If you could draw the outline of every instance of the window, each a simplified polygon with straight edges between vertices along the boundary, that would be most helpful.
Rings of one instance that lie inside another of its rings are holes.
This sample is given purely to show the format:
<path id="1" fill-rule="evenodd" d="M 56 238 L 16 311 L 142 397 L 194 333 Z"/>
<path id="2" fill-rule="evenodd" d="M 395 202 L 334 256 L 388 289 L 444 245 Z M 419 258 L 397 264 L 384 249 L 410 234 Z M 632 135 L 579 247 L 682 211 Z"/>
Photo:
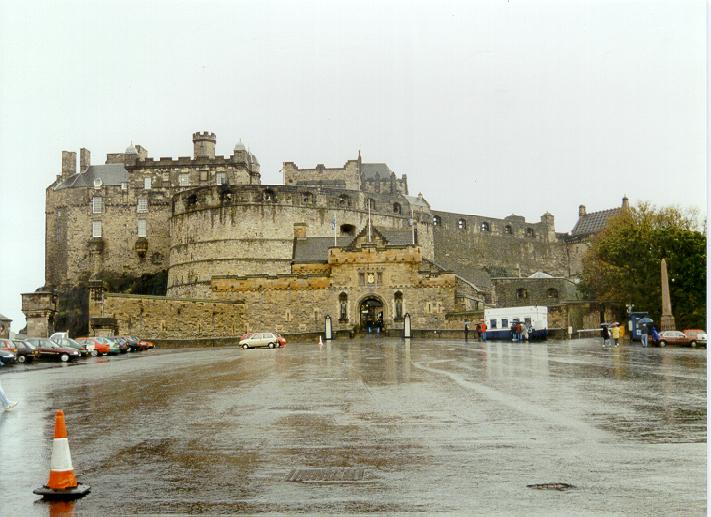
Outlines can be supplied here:
<path id="1" fill-rule="evenodd" d="M 137 229 L 138 233 L 138 237 L 144 237 L 144 239 L 147 235 L 147 229 L 146 220 L 144 219 L 139 219 L 138 222 Z"/>
<path id="2" fill-rule="evenodd" d="M 148 212 L 148 199 L 146 198 L 139 198 L 137 204 L 137 212 L 140 213 L 144 213 Z"/>
<path id="3" fill-rule="evenodd" d="M 150 177 L 146 177 L 145 179 L 144 177 L 144 188 L 145 190 L 149 190 L 151 189 L 152 181 Z"/>
<path id="4" fill-rule="evenodd" d="M 101 238 L 102 236 L 102 225 L 101 221 L 93 221 L 92 224 L 92 237 L 95 238 Z"/>
<path id="5" fill-rule="evenodd" d="M 394 294 L 395 316 L 395 320 L 401 320 L 403 317 L 403 297 L 402 292 L 399 291 Z"/>
<path id="6" fill-rule="evenodd" d="M 501 325 L 502 328 L 508 328 L 508 319 L 504 318 L 502 318 Z"/>
<path id="7" fill-rule="evenodd" d="M 226 184 L 226 173 L 222 172 L 218 172 L 215 176 L 215 183 L 218 185 L 222 185 Z"/>
<path id="8" fill-rule="evenodd" d="M 376 208 L 376 204 L 374 199 L 370 198 L 367 201 L 367 203 L 366 207 L 368 207 L 372 210 L 375 210 Z"/>
<path id="9" fill-rule="evenodd" d="M 547 291 L 547 294 L 548 298 L 558 298 L 559 294 L 557 289 L 553 288 L 549 288 Z"/>
<path id="10" fill-rule="evenodd" d="M 188 186 L 190 185 L 190 181 L 189 174 L 180 174 L 178 178 L 179 187 L 180 186 Z"/>
<path id="11" fill-rule="evenodd" d="M 351 202 L 349 196 L 345 195 L 340 195 L 338 198 L 338 205 L 344 207 L 350 207 Z"/>
<path id="12" fill-rule="evenodd" d="M 528 294 L 527 289 L 523 288 L 519 288 L 516 292 L 516 297 L 519 299 L 526 299 L 528 298 Z"/>
<path id="13" fill-rule="evenodd" d="M 269 202 L 275 202 L 276 200 L 276 192 L 270 189 L 268 189 L 264 191 L 263 196 L 263 200 Z"/>
<path id="14" fill-rule="evenodd" d="M 460 219 L 457 221 L 457 225 L 458 229 L 462 230 L 466 229 L 466 222 L 464 219 Z"/>
<path id="15" fill-rule="evenodd" d="M 495 319 L 491 319 L 490 322 L 490 326 L 489 324 L 490 329 L 496 329 L 497 327 L 497 320 Z"/>
<path id="16" fill-rule="evenodd" d="M 487 222 L 482 222 L 480 226 L 480 230 L 483 232 L 489 232 L 490 230 L 490 224 Z"/>
<path id="17" fill-rule="evenodd" d="M 92 198 L 92 213 L 95 214 L 101 214 L 103 211 L 103 198 L 97 196 Z"/>
<path id="18" fill-rule="evenodd" d="M 439 216 L 433 216 L 433 226 L 441 226 L 441 217 Z"/>
<path id="19" fill-rule="evenodd" d="M 122 182 L 121 185 L 121 190 L 123 191 L 127 191 L 128 189 L 128 183 L 126 182 Z"/>
<path id="20" fill-rule="evenodd" d="M 95 178 L 93 184 L 95 189 L 99 189 L 102 187 L 103 183 L 101 179 L 102 178 Z"/>
<path id="21" fill-rule="evenodd" d="M 341 235 L 355 236 L 355 226 L 348 224 L 344 224 L 340 226 L 340 229 Z"/>
<path id="22" fill-rule="evenodd" d="M 348 322 L 347 304 L 348 298 L 346 293 L 341 293 L 339 296 L 339 321 L 344 322 Z"/>
<path id="23" fill-rule="evenodd" d="M 313 204 L 314 200 L 314 197 L 312 193 L 308 192 L 304 192 L 302 195 L 302 200 L 303 204 Z"/>
<path id="24" fill-rule="evenodd" d="M 527 228 L 526 231 L 526 236 L 529 237 L 535 237 L 535 233 L 533 229 L 531 228 Z"/>
<path id="25" fill-rule="evenodd" d="M 511 225 L 506 225 L 504 229 L 504 233 L 507 234 L 511 235 L 513 233 Z"/>
<path id="26" fill-rule="evenodd" d="M 359 283 L 361 286 L 365 285 L 365 273 L 361 272 L 360 274 L 359 272 Z"/>
<path id="27" fill-rule="evenodd" d="M 393 212 L 396 214 L 401 214 L 402 212 L 401 205 L 397 202 L 393 204 Z"/>

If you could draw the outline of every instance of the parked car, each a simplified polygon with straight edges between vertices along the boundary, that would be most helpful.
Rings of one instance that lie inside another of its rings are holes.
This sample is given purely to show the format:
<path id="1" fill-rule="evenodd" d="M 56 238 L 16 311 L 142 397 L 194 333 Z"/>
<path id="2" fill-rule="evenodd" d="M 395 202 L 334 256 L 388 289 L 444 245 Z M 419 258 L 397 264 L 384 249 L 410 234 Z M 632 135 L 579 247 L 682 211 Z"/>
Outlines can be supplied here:
<path id="1" fill-rule="evenodd" d="M 87 349 L 92 345 L 95 353 L 91 355 L 106 355 L 110 352 L 110 348 L 108 344 L 99 341 L 94 337 L 81 337 L 74 340 L 81 344 L 86 343 Z"/>
<path id="2" fill-rule="evenodd" d="M 121 338 L 125 341 L 128 346 L 129 352 L 135 352 L 143 350 L 145 350 L 145 347 L 140 345 L 139 341 L 130 336 L 121 336 Z"/>
<path id="3" fill-rule="evenodd" d="M 0 340 L 0 349 L 15 353 L 16 349 L 16 348 L 12 340 L 3 338 L 1 339 Z"/>
<path id="4" fill-rule="evenodd" d="M 251 333 L 246 338 L 239 340 L 239 345 L 244 349 L 259 347 L 277 348 L 279 345 L 279 340 L 276 334 L 272 333 Z"/>
<path id="5" fill-rule="evenodd" d="M 660 333 L 659 346 L 664 347 L 668 345 L 673 345 L 682 346 L 689 345 L 691 340 L 681 331 L 664 331 Z"/>
<path id="6" fill-rule="evenodd" d="M 705 330 L 697 329 L 688 329 L 683 331 L 684 333 L 690 341 L 690 346 L 694 348 L 697 346 L 707 346 L 707 333 Z"/>
<path id="7" fill-rule="evenodd" d="M 127 353 L 129 350 L 128 342 L 122 337 L 118 336 L 109 336 L 111 337 L 107 337 L 107 339 L 116 343 L 119 347 L 120 354 L 121 353 Z"/>
<path id="8" fill-rule="evenodd" d="M 151 349 L 155 348 L 155 344 L 153 342 L 141 339 L 136 336 L 131 336 L 133 339 L 138 341 L 140 346 L 144 349 Z"/>
<path id="9" fill-rule="evenodd" d="M 4 349 L 0 349 L 0 362 L 4 365 L 15 364 L 16 360 L 16 357 L 14 353 Z"/>
<path id="10" fill-rule="evenodd" d="M 79 351 L 82 357 L 84 357 L 92 355 L 96 355 L 95 350 L 95 346 L 91 343 L 83 342 L 79 342 L 68 337 L 59 337 L 51 340 L 61 347 L 66 348 L 70 348 L 75 349 Z"/>
<path id="11" fill-rule="evenodd" d="M 18 363 L 31 362 L 38 356 L 38 353 L 33 345 L 27 341 L 20 339 L 13 339 L 12 341 L 16 348 L 16 360 Z"/>
<path id="12" fill-rule="evenodd" d="M 117 355 L 121 353 L 120 347 L 117 343 L 110 339 L 106 337 L 102 336 L 96 336 L 94 339 L 100 343 L 107 345 L 109 348 L 107 352 L 110 355 Z"/>
<path id="13" fill-rule="evenodd" d="M 35 347 L 37 351 L 39 359 L 58 359 L 63 362 L 67 362 L 71 360 L 75 360 L 79 359 L 81 353 L 77 349 L 61 347 L 49 339 L 45 338 L 29 338 L 26 340 Z"/>

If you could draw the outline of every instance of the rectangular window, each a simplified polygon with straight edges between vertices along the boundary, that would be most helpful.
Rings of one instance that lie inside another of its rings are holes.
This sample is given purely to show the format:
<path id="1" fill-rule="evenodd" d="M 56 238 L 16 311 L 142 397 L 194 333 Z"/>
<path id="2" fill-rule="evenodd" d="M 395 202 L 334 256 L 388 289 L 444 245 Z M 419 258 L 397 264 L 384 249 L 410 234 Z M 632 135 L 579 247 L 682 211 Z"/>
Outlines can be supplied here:
<path id="1" fill-rule="evenodd" d="M 103 212 L 103 198 L 98 196 L 92 198 L 92 213 L 97 214 L 99 214 Z"/>
<path id="2" fill-rule="evenodd" d="M 123 191 L 127 191 L 128 189 L 128 183 L 126 182 L 122 182 L 121 185 L 121 190 Z"/>
<path id="3" fill-rule="evenodd" d="M 359 273 L 359 284 L 362 285 L 360 286 L 365 285 L 365 273 Z"/>
<path id="4" fill-rule="evenodd" d="M 491 321 L 490 319 L 490 328 L 492 329 L 496 329 L 497 327 L 497 321 L 496 319 L 492 319 Z"/>
<path id="5" fill-rule="evenodd" d="M 147 235 L 147 229 L 146 220 L 144 219 L 140 219 L 139 218 L 137 227 L 138 231 L 138 237 L 146 237 Z"/>
<path id="6" fill-rule="evenodd" d="M 226 174 L 223 172 L 217 172 L 215 178 L 215 183 L 218 185 L 222 185 L 226 184 Z"/>
<path id="7" fill-rule="evenodd" d="M 190 185 L 190 181 L 189 176 L 188 174 L 180 174 L 178 178 L 179 182 L 179 186 L 188 186 Z"/>
<path id="8" fill-rule="evenodd" d="M 378 272 L 377 275 L 377 283 L 380 285 L 382 285 L 383 279 L 382 273 L 380 272 Z"/>
<path id="9" fill-rule="evenodd" d="M 146 190 L 150 190 L 152 185 L 152 181 L 150 177 L 146 177 L 145 179 L 144 177 L 144 189 Z"/>
<path id="10" fill-rule="evenodd" d="M 148 200 L 145 198 L 140 198 L 138 199 L 137 208 L 137 212 L 142 213 L 146 213 L 148 210 Z"/>
<path id="11" fill-rule="evenodd" d="M 92 224 L 92 237 L 95 238 L 101 238 L 102 236 L 102 225 L 101 221 L 93 221 Z"/>
<path id="12" fill-rule="evenodd" d="M 502 319 L 501 326 L 503 328 L 507 328 L 509 327 L 508 320 L 509 319 Z"/>

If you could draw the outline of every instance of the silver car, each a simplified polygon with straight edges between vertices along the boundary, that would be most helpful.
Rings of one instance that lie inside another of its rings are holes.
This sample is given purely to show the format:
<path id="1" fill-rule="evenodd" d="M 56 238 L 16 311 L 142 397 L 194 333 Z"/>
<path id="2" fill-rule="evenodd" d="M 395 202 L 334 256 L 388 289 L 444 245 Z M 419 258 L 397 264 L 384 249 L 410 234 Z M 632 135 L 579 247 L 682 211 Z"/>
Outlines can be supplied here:
<path id="1" fill-rule="evenodd" d="M 273 333 L 253 333 L 244 339 L 240 340 L 239 345 L 244 349 L 259 347 L 277 348 L 279 345 L 277 335 Z"/>

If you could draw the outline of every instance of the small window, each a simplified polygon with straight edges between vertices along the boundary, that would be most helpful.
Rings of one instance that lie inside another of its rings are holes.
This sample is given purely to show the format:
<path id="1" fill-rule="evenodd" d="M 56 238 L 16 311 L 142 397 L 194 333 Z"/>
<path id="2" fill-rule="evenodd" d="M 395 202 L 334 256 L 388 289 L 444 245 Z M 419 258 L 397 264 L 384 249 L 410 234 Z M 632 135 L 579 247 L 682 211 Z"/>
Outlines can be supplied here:
<path id="1" fill-rule="evenodd" d="M 355 226 L 354 226 L 350 224 L 344 224 L 340 226 L 340 229 L 341 235 L 348 236 L 354 236 L 355 234 Z"/>
<path id="2" fill-rule="evenodd" d="M 359 283 L 361 286 L 365 285 L 365 273 L 361 273 L 363 272 L 359 273 Z"/>
<path id="3" fill-rule="evenodd" d="M 94 188 L 99 189 L 102 187 L 103 183 L 101 179 L 102 178 L 96 178 L 93 183 L 94 187 Z"/>
<path id="4" fill-rule="evenodd" d="M 270 189 L 268 189 L 264 191 L 263 196 L 263 200 L 269 202 L 275 202 L 276 200 L 276 192 Z"/>
<path id="5" fill-rule="evenodd" d="M 342 322 L 348 322 L 347 304 L 348 298 L 346 293 L 341 293 L 339 296 L 339 320 Z"/>
<path id="6" fill-rule="evenodd" d="M 121 190 L 123 191 L 127 191 L 128 189 L 128 183 L 126 182 L 122 182 L 121 185 Z"/>
<path id="7" fill-rule="evenodd" d="M 490 322 L 490 326 L 489 324 L 490 329 L 496 329 L 497 327 L 497 320 L 495 319 L 491 319 Z"/>
<path id="8" fill-rule="evenodd" d="M 370 198 L 367 201 L 367 207 L 371 209 L 372 210 L 376 210 L 376 204 L 374 199 Z"/>
<path id="9" fill-rule="evenodd" d="M 508 328 L 509 324 L 508 323 L 508 319 L 504 318 L 502 318 L 501 325 L 502 328 Z"/>
<path id="10" fill-rule="evenodd" d="M 180 186 L 184 186 L 182 187 L 190 186 L 190 181 L 189 174 L 180 174 L 178 178 L 179 187 Z"/>
<path id="11" fill-rule="evenodd" d="M 393 204 L 393 212 L 396 214 L 400 214 L 402 213 L 402 209 L 400 204 L 396 202 L 396 203 Z"/>
<path id="12" fill-rule="evenodd" d="M 338 205 L 344 207 L 350 207 L 351 203 L 349 196 L 343 194 L 338 197 Z"/>
<path id="13" fill-rule="evenodd" d="M 547 294 L 548 298 L 558 298 L 559 294 L 557 289 L 553 288 L 549 288 L 547 291 Z"/>
<path id="14" fill-rule="evenodd" d="M 139 219 L 138 222 L 137 227 L 138 237 L 144 237 L 144 239 L 147 235 L 147 229 L 146 220 L 144 219 Z"/>
<path id="15" fill-rule="evenodd" d="M 226 173 L 222 172 L 218 172 L 215 176 L 215 183 L 218 185 L 225 185 L 226 183 Z"/>
<path id="16" fill-rule="evenodd" d="M 144 177 L 144 189 L 147 190 L 151 190 L 152 180 L 150 177 L 146 177 L 145 179 Z"/>
<path id="17" fill-rule="evenodd" d="M 148 199 L 146 198 L 139 198 L 137 204 L 137 212 L 140 213 L 144 213 L 148 212 Z"/>
<path id="18" fill-rule="evenodd" d="M 441 226 L 441 218 L 442 217 L 434 215 L 436 216 L 433 216 L 433 222 L 432 220 L 433 226 Z"/>
<path id="19" fill-rule="evenodd" d="M 312 193 L 308 192 L 304 192 L 302 195 L 302 203 L 305 204 L 313 204 L 314 200 L 314 197 Z"/>
<path id="20" fill-rule="evenodd" d="M 518 299 L 526 299 L 528 298 L 528 294 L 527 289 L 523 288 L 519 288 L 516 292 L 516 295 Z"/>
<path id="21" fill-rule="evenodd" d="M 466 229 L 466 220 L 462 219 L 460 219 L 457 221 L 457 225 L 458 229 L 462 230 Z"/>
<path id="22" fill-rule="evenodd" d="M 509 235 L 513 234 L 512 226 L 510 225 L 506 225 L 504 229 L 504 233 Z"/>
<path id="23" fill-rule="evenodd" d="M 400 321 L 403 317 L 403 297 L 402 292 L 399 291 L 394 294 L 395 314 L 395 319 Z"/>
<path id="24" fill-rule="evenodd" d="M 484 232 L 490 232 L 490 224 L 487 222 L 482 222 L 480 226 L 481 231 Z"/>
<path id="25" fill-rule="evenodd" d="M 527 228 L 526 231 L 526 236 L 529 237 L 535 237 L 535 233 L 533 229 L 531 228 Z"/>
<path id="26" fill-rule="evenodd" d="M 97 196 L 92 198 L 92 213 L 95 214 L 99 214 L 103 213 L 103 198 Z"/>
<path id="27" fill-rule="evenodd" d="M 101 221 L 93 221 L 92 224 L 92 237 L 95 238 L 101 238 L 102 236 L 102 225 Z"/>

